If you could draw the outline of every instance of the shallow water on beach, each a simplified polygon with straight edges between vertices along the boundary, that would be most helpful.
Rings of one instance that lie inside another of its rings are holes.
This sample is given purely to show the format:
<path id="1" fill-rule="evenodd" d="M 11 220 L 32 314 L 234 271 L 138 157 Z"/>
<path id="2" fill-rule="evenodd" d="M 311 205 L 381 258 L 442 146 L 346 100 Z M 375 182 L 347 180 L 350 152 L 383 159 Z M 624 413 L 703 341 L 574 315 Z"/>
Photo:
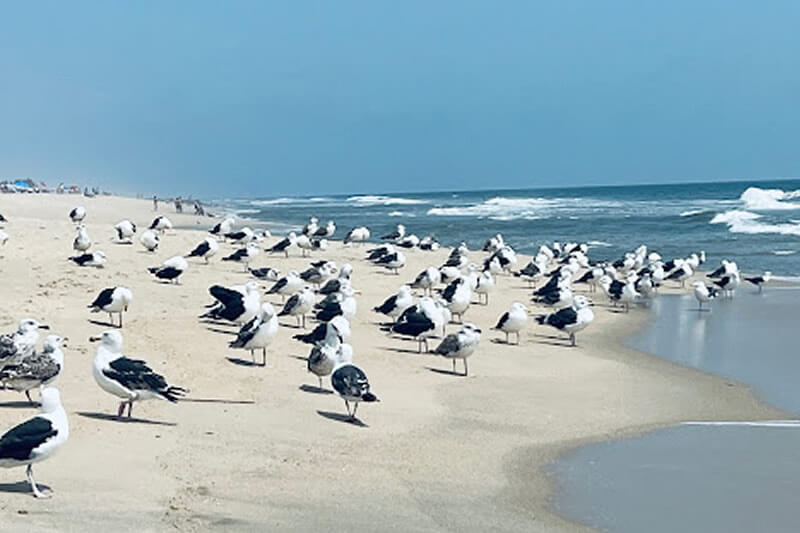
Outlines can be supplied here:
<path id="1" fill-rule="evenodd" d="M 633 438 L 587 445 L 566 455 L 549 468 L 557 483 L 555 508 L 560 514 L 602 530 L 620 532 L 700 531 L 705 532 L 754 531 L 786 532 L 800 530 L 800 511 L 795 500 L 800 488 L 800 424 L 792 420 L 750 424 L 688 424 L 655 431 Z M 800 290 L 768 288 L 761 295 L 749 288 L 741 289 L 734 300 L 713 302 L 713 312 L 699 312 L 692 296 L 662 296 L 652 303 L 652 316 L 648 325 L 628 342 L 632 347 L 679 363 L 750 384 L 763 400 L 800 415 L 800 389 L 796 383 L 800 372 L 800 359 L 794 339 L 800 310 Z"/>

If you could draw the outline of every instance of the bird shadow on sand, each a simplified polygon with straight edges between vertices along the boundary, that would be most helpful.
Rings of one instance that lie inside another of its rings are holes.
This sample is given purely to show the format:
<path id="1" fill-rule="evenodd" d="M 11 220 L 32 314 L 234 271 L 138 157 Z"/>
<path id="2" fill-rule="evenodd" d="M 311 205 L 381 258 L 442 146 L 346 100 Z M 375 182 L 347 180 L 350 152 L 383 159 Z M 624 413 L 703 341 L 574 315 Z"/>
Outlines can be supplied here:
<path id="1" fill-rule="evenodd" d="M 115 329 L 120 329 L 118 325 L 110 322 L 101 321 L 101 320 L 88 319 L 88 323 L 99 326 L 117 328 Z"/>
<path id="2" fill-rule="evenodd" d="M 128 423 L 152 425 L 164 426 L 168 426 L 172 427 L 177 426 L 177 423 L 143 419 L 132 417 L 118 417 L 115 415 L 106 413 L 86 412 L 77 412 L 77 414 L 83 417 L 97 420 L 121 423 Z"/>
<path id="3" fill-rule="evenodd" d="M 430 371 L 434 373 L 459 377 L 467 377 L 461 372 L 438 368 L 432 367 L 426 367 L 425 368 Z"/>
<path id="4" fill-rule="evenodd" d="M 206 329 L 208 331 L 221 334 L 230 335 L 235 335 L 237 331 L 232 331 L 226 330 L 219 328 L 211 327 L 207 326 Z"/>
<path id="5" fill-rule="evenodd" d="M 370 427 L 358 418 L 352 418 L 348 415 L 340 413 L 334 412 L 325 411 L 317 410 L 317 413 L 321 416 L 330 420 L 346 423 L 352 425 L 359 427 L 365 428 Z"/>
<path id="6" fill-rule="evenodd" d="M 519 344 L 512 342 L 507 342 L 505 339 L 501 338 L 492 338 L 490 341 L 491 343 L 496 344 L 508 346 L 516 346 Z"/>
<path id="7" fill-rule="evenodd" d="M 212 403 L 216 404 L 237 405 L 255 405 L 256 402 L 253 400 L 239 400 L 235 399 L 215 398 L 199 398 L 185 397 L 179 399 L 178 402 L 199 403 Z"/>
<path id="8" fill-rule="evenodd" d="M 226 357 L 226 360 L 234 364 L 239 366 L 250 367 L 263 367 L 262 363 L 253 362 L 252 360 L 248 360 L 234 357 Z"/>
<path id="9" fill-rule="evenodd" d="M 327 394 L 325 395 L 333 394 L 333 391 L 326 389 L 311 385 L 303 384 L 298 387 L 301 391 L 314 394 Z"/>
<path id="10" fill-rule="evenodd" d="M 305 356 L 293 355 L 288 356 L 297 360 L 306 361 L 306 362 L 308 361 L 308 357 Z"/>
<path id="11" fill-rule="evenodd" d="M 282 323 L 284 322 L 280 323 L 280 326 L 295 329 L 304 329 L 300 325 L 284 323 Z"/>
<path id="12" fill-rule="evenodd" d="M 565 339 L 561 337 L 537 334 L 535 334 L 536 342 L 539 344 L 543 344 L 562 347 L 572 347 L 570 339 Z"/>
<path id="13" fill-rule="evenodd" d="M 29 483 L 25 481 L 19 481 L 12 483 L 0 483 L 0 493 L 16 493 L 20 494 L 31 493 L 31 487 Z M 44 492 L 53 490 L 47 485 L 37 482 L 37 485 L 40 490 Z"/>
<path id="14" fill-rule="evenodd" d="M 381 349 L 394 352 L 399 353 L 414 355 L 421 355 L 425 353 L 425 352 L 420 353 L 418 350 L 414 350 L 410 349 L 393 347 L 381 347 Z"/>
<path id="15" fill-rule="evenodd" d="M 31 409 L 40 407 L 40 403 L 38 402 L 31 403 L 25 400 L 18 401 L 12 401 L 4 402 L 0 403 L 0 408 L 31 408 Z"/>

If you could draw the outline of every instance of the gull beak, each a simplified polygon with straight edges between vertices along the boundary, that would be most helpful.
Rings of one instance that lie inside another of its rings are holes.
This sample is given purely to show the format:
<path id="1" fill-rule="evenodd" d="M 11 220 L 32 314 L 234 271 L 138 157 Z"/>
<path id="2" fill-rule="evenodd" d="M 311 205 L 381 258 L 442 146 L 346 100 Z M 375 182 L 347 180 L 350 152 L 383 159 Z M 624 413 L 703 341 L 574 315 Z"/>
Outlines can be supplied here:
<path id="1" fill-rule="evenodd" d="M 98 337 L 93 336 L 89 338 L 89 342 L 98 342 L 102 339 L 99 337 Z"/>
<path id="2" fill-rule="evenodd" d="M 49 325 L 43 324 L 39 324 L 39 329 L 43 329 L 48 330 L 50 329 Z"/>
<path id="3" fill-rule="evenodd" d="M 360 290 L 355 290 L 354 293 L 356 295 L 361 295 L 364 293 Z"/>

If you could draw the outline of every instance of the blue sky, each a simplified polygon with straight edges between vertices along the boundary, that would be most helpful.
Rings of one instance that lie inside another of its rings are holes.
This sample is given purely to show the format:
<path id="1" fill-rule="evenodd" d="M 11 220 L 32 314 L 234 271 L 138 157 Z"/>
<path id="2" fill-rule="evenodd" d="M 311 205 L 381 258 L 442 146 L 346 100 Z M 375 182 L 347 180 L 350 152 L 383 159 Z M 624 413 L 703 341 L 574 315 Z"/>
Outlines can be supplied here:
<path id="1" fill-rule="evenodd" d="M 273 195 L 656 182 L 800 175 L 800 151 L 796 147 L 799 107 L 800 2 L 660 1 L 414 1 L 346 0 L 261 2 L 17 2 L 4 5 L 0 35 L 0 176 L 98 184 L 127 192 L 213 195 Z"/>

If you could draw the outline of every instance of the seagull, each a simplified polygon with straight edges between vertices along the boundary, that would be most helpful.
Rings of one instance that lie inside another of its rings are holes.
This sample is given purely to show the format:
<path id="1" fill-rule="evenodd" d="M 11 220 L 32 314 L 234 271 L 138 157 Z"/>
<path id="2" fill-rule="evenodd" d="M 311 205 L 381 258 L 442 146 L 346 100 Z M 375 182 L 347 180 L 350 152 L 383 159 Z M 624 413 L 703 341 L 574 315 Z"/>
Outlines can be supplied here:
<path id="1" fill-rule="evenodd" d="M 26 475 L 34 496 L 38 498 L 46 498 L 51 496 L 52 491 L 41 491 L 37 486 L 33 477 L 32 465 L 47 458 L 57 451 L 67 440 L 69 436 L 69 429 L 67 416 L 61 404 L 59 392 L 56 388 L 48 387 L 41 390 L 41 413 L 23 423 L 12 428 L 0 436 L 0 466 L 7 468 L 27 465 Z"/>
<path id="2" fill-rule="evenodd" d="M 163 262 L 161 266 L 148 268 L 149 272 L 155 275 L 155 278 L 169 281 L 173 281 L 175 284 L 179 284 L 179 278 L 188 267 L 187 261 L 181 256 L 175 256 Z"/>
<path id="3" fill-rule="evenodd" d="M 9 236 L 8 235 L 5 231 L 1 230 L 0 231 L 0 245 L 5 245 L 8 240 Z"/>
<path id="4" fill-rule="evenodd" d="M 270 253 L 276 253 L 283 252 L 288 259 L 289 256 L 289 250 L 291 246 L 295 244 L 297 237 L 294 232 L 290 232 L 288 236 L 278 242 L 267 250 Z"/>
<path id="5" fill-rule="evenodd" d="M 435 267 L 428 267 L 428 268 L 419 273 L 409 287 L 417 289 L 422 289 L 424 294 L 431 294 L 433 290 L 433 287 L 441 282 L 441 272 Z"/>
<path id="6" fill-rule="evenodd" d="M 405 255 L 399 251 L 395 251 L 394 253 L 387 254 L 376 261 L 375 263 L 395 272 L 395 274 L 399 274 L 399 269 L 405 266 L 406 260 Z"/>
<path id="7" fill-rule="evenodd" d="M 272 341 L 277 334 L 279 325 L 277 317 L 274 309 L 270 303 L 264 302 L 261 307 L 259 315 L 243 325 L 238 334 L 236 339 L 229 344 L 229 347 L 245 349 L 250 351 L 253 362 L 255 364 L 255 350 L 262 349 L 262 362 L 261 366 L 266 366 L 266 348 Z"/>
<path id="8" fill-rule="evenodd" d="M 543 277 L 543 268 L 539 266 L 542 264 L 535 261 L 536 260 L 531 260 L 524 268 L 512 274 L 516 277 L 521 277 L 526 280 L 529 284 L 533 283 L 539 279 Z"/>
<path id="9" fill-rule="evenodd" d="M 342 266 L 336 279 L 331 279 L 326 282 L 325 285 L 320 288 L 318 292 L 324 295 L 332 294 L 340 291 L 342 287 L 349 284 L 353 269 L 352 264 L 347 263 Z"/>
<path id="10" fill-rule="evenodd" d="M 300 277 L 303 281 L 308 282 L 318 287 L 318 286 L 326 281 L 331 275 L 337 271 L 336 263 L 326 261 L 321 266 L 312 266 L 301 273 Z"/>
<path id="11" fill-rule="evenodd" d="M 114 227 L 117 234 L 118 240 L 132 245 L 132 239 L 136 231 L 136 225 L 129 220 L 126 219 L 121 221 L 117 224 Z"/>
<path id="12" fill-rule="evenodd" d="M 233 244 L 246 244 L 251 242 L 255 240 L 256 236 L 252 229 L 248 227 L 243 227 L 240 231 L 224 233 L 224 238 L 231 240 Z"/>
<path id="13" fill-rule="evenodd" d="M 173 228 L 172 222 L 165 216 L 161 215 L 154 219 L 149 227 L 150 230 L 155 230 L 161 232 L 162 234 L 167 230 Z"/>
<path id="14" fill-rule="evenodd" d="M 477 278 L 477 282 L 475 287 L 474 292 L 478 294 L 480 304 L 488 305 L 489 299 L 489 293 L 493 291 L 495 287 L 495 280 L 491 273 L 486 271 L 480 273 Z"/>
<path id="15" fill-rule="evenodd" d="M 726 275 L 729 275 L 735 272 L 738 272 L 738 265 L 734 262 L 723 259 L 721 262 L 721 266 L 706 276 L 709 278 L 720 278 Z"/>
<path id="16" fill-rule="evenodd" d="M 385 256 L 391 254 L 395 252 L 395 247 L 391 244 L 383 244 L 374 248 L 367 250 L 367 256 L 366 258 L 368 261 L 375 262 Z"/>
<path id="17" fill-rule="evenodd" d="M 123 318 L 122 320 L 123 312 L 127 312 L 133 297 L 132 291 L 126 287 L 118 286 L 102 290 L 95 299 L 88 307 L 90 308 L 92 313 L 96 313 L 102 311 L 108 313 L 110 322 L 113 326 L 113 313 L 119 314 L 119 327 L 122 328 Z"/>
<path id="18" fill-rule="evenodd" d="M 319 323 L 310 333 L 302 334 L 297 334 L 293 336 L 294 339 L 307 344 L 315 344 L 324 340 L 330 334 L 334 334 L 330 332 L 335 329 L 335 334 L 339 336 L 343 341 L 347 341 L 351 335 L 351 331 L 349 322 L 344 316 L 339 315 L 324 323 Z"/>
<path id="19" fill-rule="evenodd" d="M 304 235 L 313 235 L 317 231 L 318 227 L 318 219 L 312 216 L 307 224 L 303 228 L 301 233 Z"/>
<path id="20" fill-rule="evenodd" d="M 269 267 L 263 267 L 255 269 L 249 268 L 249 271 L 255 278 L 267 281 L 275 281 L 279 280 L 280 270 Z"/>
<path id="21" fill-rule="evenodd" d="M 469 307 L 472 297 L 472 290 L 469 283 L 465 277 L 459 277 L 453 281 L 446 287 L 442 293 L 442 297 L 451 313 L 462 321 L 462 317 Z"/>
<path id="22" fill-rule="evenodd" d="M 240 325 L 249 322 L 258 315 L 261 305 L 258 284 L 254 281 L 250 281 L 243 286 L 228 288 L 216 285 L 209 288 L 209 293 L 215 298 L 216 302 L 211 309 L 199 317 L 215 320 L 226 320 Z"/>
<path id="23" fill-rule="evenodd" d="M 406 232 L 406 227 L 402 224 L 397 224 L 396 230 L 379 238 L 382 240 L 391 240 L 396 241 L 404 237 Z"/>
<path id="24" fill-rule="evenodd" d="M 680 282 L 681 287 L 685 287 L 685 282 L 693 275 L 693 271 L 691 267 L 687 263 L 683 262 L 679 264 L 676 264 L 676 268 L 664 279 L 669 280 L 674 280 Z"/>
<path id="25" fill-rule="evenodd" d="M 735 271 L 730 274 L 724 276 L 718 280 L 714 280 L 714 283 L 722 289 L 727 297 L 732 298 L 736 290 L 740 284 L 740 275 L 738 271 Z"/>
<path id="26" fill-rule="evenodd" d="M 260 248 L 255 243 L 251 242 L 244 247 L 238 250 L 232 254 L 222 258 L 223 261 L 231 261 L 238 262 L 244 265 L 245 272 L 247 272 L 250 261 L 260 253 Z"/>
<path id="27" fill-rule="evenodd" d="M 69 258 L 69 259 L 79 266 L 86 267 L 93 267 L 102 268 L 106 262 L 106 256 L 104 252 L 100 251 L 96 251 L 91 253 L 87 253 Z"/>
<path id="28" fill-rule="evenodd" d="M 4 388 L 24 392 L 29 402 L 34 404 L 30 394 L 30 390 L 51 384 L 64 368 L 64 355 L 62 348 L 63 339 L 56 335 L 48 335 L 44 342 L 43 351 L 39 353 L 33 353 L 22 359 L 18 364 L 6 366 L 0 373 L 0 380 Z"/>
<path id="29" fill-rule="evenodd" d="M 73 242 L 73 249 L 77 252 L 85 252 L 90 248 L 92 244 L 87 231 L 85 227 L 82 224 L 77 227 L 77 234 Z"/>
<path id="30" fill-rule="evenodd" d="M 343 287 L 339 293 L 329 295 L 328 298 L 334 298 L 330 301 L 326 300 L 315 305 L 318 310 L 314 318 L 319 321 L 323 322 L 327 322 L 337 316 L 344 316 L 349 319 L 356 315 L 357 305 L 354 295 L 354 290 L 349 285 L 349 281 L 348 284 Z"/>
<path id="31" fill-rule="evenodd" d="M 548 315 L 540 315 L 535 319 L 539 324 L 551 326 L 561 331 L 568 332 L 572 347 L 576 345 L 576 333 L 587 327 L 594 320 L 594 315 L 590 308 L 590 303 L 583 295 L 576 295 L 572 306 L 563 308 L 556 312 Z"/>
<path id="32" fill-rule="evenodd" d="M 334 389 L 344 401 L 351 421 L 356 420 L 356 411 L 360 402 L 376 402 L 380 400 L 370 391 L 370 386 L 367 376 L 361 369 L 350 363 L 340 363 L 335 368 L 331 376 L 331 382 Z M 352 414 L 350 410 L 350 403 L 354 403 Z"/>
<path id="33" fill-rule="evenodd" d="M 370 237 L 370 232 L 368 228 L 364 226 L 358 226 L 360 227 L 355 227 L 348 232 L 344 238 L 343 244 L 347 245 L 351 243 L 357 243 L 362 244 L 367 241 Z"/>
<path id="34" fill-rule="evenodd" d="M 8 221 L 0 212 L 0 223 L 7 223 Z"/>
<path id="35" fill-rule="evenodd" d="M 208 260 L 215 255 L 219 249 L 218 241 L 214 237 L 210 236 L 202 240 L 186 257 L 200 257 L 204 259 L 206 264 L 210 261 Z"/>
<path id="36" fill-rule="evenodd" d="M 140 238 L 140 242 L 144 248 L 151 252 L 155 251 L 158 248 L 160 239 L 157 234 L 152 231 L 148 230 L 143 232 Z"/>
<path id="37" fill-rule="evenodd" d="M 297 320 L 299 328 L 302 320 L 302 328 L 306 328 L 306 314 L 312 309 L 315 302 L 315 297 L 313 292 L 309 286 L 305 287 L 290 297 L 283 307 L 278 316 L 294 316 Z"/>
<path id="38" fill-rule="evenodd" d="M 481 330 L 477 328 L 474 324 L 468 323 L 463 325 L 461 329 L 458 333 L 447 335 L 432 353 L 448 358 L 452 359 L 453 367 L 453 373 L 456 373 L 456 359 L 462 359 L 464 367 L 464 376 L 468 376 L 467 358 L 474 353 L 480 341 Z"/>
<path id="39" fill-rule="evenodd" d="M 373 308 L 373 311 L 384 315 L 390 318 L 394 321 L 409 307 L 413 305 L 414 301 L 411 289 L 408 285 L 402 285 L 399 289 L 398 293 L 389 297 L 380 305 Z"/>
<path id="40" fill-rule="evenodd" d="M 519 302 L 514 302 L 511 306 L 510 310 L 503 314 L 498 321 L 494 329 L 504 332 L 506 337 L 505 342 L 509 345 L 509 334 L 516 334 L 516 344 L 519 345 L 520 341 L 520 332 L 526 324 L 528 318 L 527 309 L 525 305 Z"/>
<path id="41" fill-rule="evenodd" d="M 415 247 L 419 245 L 420 239 L 415 234 L 411 234 L 401 238 L 396 241 L 396 245 L 405 248 L 410 249 Z"/>
<path id="42" fill-rule="evenodd" d="M 286 276 L 280 279 L 268 290 L 266 294 L 280 294 L 283 301 L 287 295 L 293 294 L 302 288 L 304 284 L 304 282 L 296 271 L 290 271 Z"/>
<path id="43" fill-rule="evenodd" d="M 34 353 L 35 348 L 39 338 L 39 329 L 48 330 L 49 326 L 40 323 L 36 320 L 31 318 L 21 320 L 16 331 L 12 334 L 5 334 L 0 337 L 0 370 L 10 365 L 16 364 L 26 357 Z"/>
<path id="44" fill-rule="evenodd" d="M 295 244 L 297 247 L 301 249 L 301 257 L 307 257 L 309 252 L 314 249 L 314 247 L 308 235 L 304 234 L 301 234 L 296 237 Z"/>
<path id="45" fill-rule="evenodd" d="M 717 296 L 718 289 L 708 286 L 703 282 L 698 280 L 693 283 L 694 290 L 693 293 L 698 302 L 698 312 L 703 310 L 703 303 L 709 303 Z"/>
<path id="46" fill-rule="evenodd" d="M 181 387 L 169 385 L 164 377 L 156 373 L 142 360 L 130 359 L 122 354 L 123 336 L 118 330 L 110 330 L 102 333 L 100 337 L 90 337 L 91 342 L 100 342 L 93 361 L 93 375 L 100 388 L 109 393 L 122 399 L 116 416 L 121 419 L 126 405 L 128 406 L 128 419 L 131 416 L 133 402 L 156 398 L 165 399 L 174 403 L 188 391 Z"/>
<path id="47" fill-rule="evenodd" d="M 492 237 L 485 242 L 481 251 L 493 253 L 500 249 L 505 245 L 503 236 L 499 233 Z"/>
<path id="48" fill-rule="evenodd" d="M 353 351 L 351 346 L 343 342 L 335 329 L 329 329 L 324 340 L 314 345 L 307 359 L 307 367 L 308 371 L 316 375 L 319 381 L 319 389 L 323 389 L 322 384 L 322 378 L 331 374 L 337 365 L 352 363 Z"/>
<path id="49" fill-rule="evenodd" d="M 422 354 L 422 346 L 425 345 L 425 351 L 429 352 L 428 338 L 435 336 L 439 329 L 444 327 L 445 322 L 449 320 L 449 316 L 446 316 L 430 297 L 422 297 L 417 305 L 412 306 L 405 310 L 397 321 L 389 329 L 390 333 L 414 337 L 418 343 L 418 352 Z"/>
<path id="50" fill-rule="evenodd" d="M 232 232 L 233 227 L 235 223 L 235 219 L 231 217 L 227 217 L 216 225 L 208 232 L 214 235 L 224 235 Z"/>
<path id="51" fill-rule="evenodd" d="M 768 283 L 772 277 L 772 273 L 769 271 L 765 271 L 762 275 L 758 276 L 750 277 L 743 278 L 750 283 L 758 287 L 759 292 L 762 292 L 763 286 Z"/>
<path id="52" fill-rule="evenodd" d="M 329 220 L 324 228 L 318 228 L 313 234 L 314 237 L 321 238 L 331 238 L 334 234 L 336 230 L 336 224 L 331 220 Z"/>
<path id="53" fill-rule="evenodd" d="M 79 206 L 74 208 L 70 211 L 69 216 L 72 222 L 77 224 L 83 221 L 86 216 L 86 210 L 83 206 Z"/>

